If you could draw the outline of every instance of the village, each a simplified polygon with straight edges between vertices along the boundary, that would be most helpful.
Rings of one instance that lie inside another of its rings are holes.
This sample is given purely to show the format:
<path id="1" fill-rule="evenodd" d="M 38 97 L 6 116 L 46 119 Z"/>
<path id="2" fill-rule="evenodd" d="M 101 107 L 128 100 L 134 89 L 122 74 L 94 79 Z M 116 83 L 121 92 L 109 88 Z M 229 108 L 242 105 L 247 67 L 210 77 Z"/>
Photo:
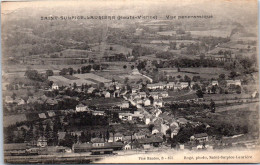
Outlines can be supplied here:
<path id="1" fill-rule="evenodd" d="M 217 149 L 221 149 L 238 146 L 239 147 L 243 146 L 252 147 L 255 139 L 251 139 L 245 135 L 249 128 L 241 127 L 233 137 L 223 137 L 206 122 L 193 120 L 192 113 L 184 115 L 180 112 L 191 107 L 202 107 L 195 111 L 197 119 L 200 114 L 213 114 L 219 110 L 218 105 L 227 104 L 227 102 L 232 105 L 241 104 L 244 100 L 247 104 L 256 103 L 258 98 L 258 93 L 254 93 L 248 98 L 231 99 L 216 103 L 212 100 L 206 100 L 202 97 L 207 92 L 210 96 L 221 92 L 220 90 L 228 90 L 229 93 L 240 94 L 242 85 L 240 80 L 226 80 L 225 88 L 223 89 L 218 80 L 209 81 L 203 92 L 202 91 L 203 84 L 199 82 L 163 82 L 143 84 L 135 84 L 131 86 L 117 82 L 105 80 L 104 84 L 100 86 L 93 85 L 65 86 L 60 86 L 55 82 L 47 89 L 42 89 L 48 94 L 40 97 L 29 96 L 27 100 L 17 97 L 5 97 L 5 105 L 10 108 L 17 107 L 24 109 L 37 108 L 33 114 L 27 114 L 17 120 L 11 119 L 16 115 L 10 115 L 10 122 L 14 121 L 17 123 L 9 123 L 9 127 L 14 129 L 9 136 L 10 141 L 16 142 L 7 145 L 12 149 L 5 154 L 18 155 L 22 154 L 26 155 L 64 153 L 90 153 L 95 155 L 115 153 L 122 151 L 143 150 L 152 150 L 156 148 L 166 147 L 176 149 L 190 149 L 194 150 Z M 177 134 L 185 128 L 190 128 L 189 136 Z M 172 106 L 177 104 L 181 107 L 174 107 L 179 113 L 173 113 L 168 109 Z M 71 104 L 69 109 L 63 109 L 64 102 Z M 141 75 L 137 69 L 133 69 L 133 75 Z M 241 143 L 240 139 L 244 139 L 245 143 Z M 17 142 L 21 142 L 17 146 Z M 176 92 L 179 93 L 176 97 Z"/>

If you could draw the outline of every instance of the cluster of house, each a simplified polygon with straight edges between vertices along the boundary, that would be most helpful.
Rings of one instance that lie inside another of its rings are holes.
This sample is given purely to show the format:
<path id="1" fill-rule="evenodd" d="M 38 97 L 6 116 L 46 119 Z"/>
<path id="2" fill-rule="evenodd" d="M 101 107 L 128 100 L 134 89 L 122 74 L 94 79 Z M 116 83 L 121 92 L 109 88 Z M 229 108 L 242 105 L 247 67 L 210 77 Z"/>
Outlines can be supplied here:
<path id="1" fill-rule="evenodd" d="M 151 116 L 146 118 L 145 121 L 146 125 L 147 124 L 155 126 L 152 129 L 152 134 L 163 134 L 163 135 L 172 137 L 178 134 L 179 130 L 181 125 L 187 124 L 187 120 L 183 118 L 184 121 L 183 122 L 181 118 L 177 120 L 176 120 L 172 114 L 166 112 L 162 113 L 163 112 L 159 109 L 154 109 L 150 112 L 151 114 Z M 168 132 L 166 131 L 171 130 Z"/>
<path id="2" fill-rule="evenodd" d="M 103 138 L 92 138 L 90 142 L 86 143 L 79 143 L 73 144 L 72 149 L 72 151 L 76 153 L 81 152 L 93 152 L 93 150 L 98 151 L 96 152 L 101 152 L 105 149 L 108 149 L 112 151 L 117 150 L 129 150 L 137 148 L 146 149 L 153 147 L 157 147 L 161 145 L 163 141 L 163 140 L 162 136 L 156 135 L 151 135 L 150 131 L 146 129 L 143 129 L 138 132 L 133 133 L 135 134 L 125 133 L 111 133 L 109 134 L 109 138 L 110 139 L 106 140 Z"/>
<path id="3" fill-rule="evenodd" d="M 33 103 L 43 104 L 46 103 L 44 104 L 54 105 L 58 104 L 58 103 L 57 99 L 49 98 L 46 96 L 44 95 L 40 97 L 29 96 L 26 100 L 26 98 L 19 97 L 13 98 L 10 96 L 6 96 L 5 99 L 5 103 L 10 104 L 14 104 L 21 105 Z"/>
<path id="4" fill-rule="evenodd" d="M 174 89 L 174 90 L 187 88 L 189 85 L 189 83 L 187 82 L 168 82 L 170 83 L 158 82 L 160 83 L 148 84 L 147 83 L 147 88 L 151 90 L 161 89 L 159 90 L 168 89 Z"/>
<path id="5" fill-rule="evenodd" d="M 226 80 L 227 84 L 227 86 L 235 85 L 236 86 L 241 86 L 241 80 Z M 214 86 L 218 86 L 219 84 L 219 82 L 215 80 L 216 81 L 212 81 L 211 85 Z"/>
<path id="6" fill-rule="evenodd" d="M 141 111 L 134 111 L 134 113 L 126 112 L 124 112 L 118 113 L 120 119 L 124 121 L 127 121 L 125 120 L 130 121 L 135 121 L 139 119 L 139 120 L 143 120 L 144 116 L 144 115 L 139 112 Z"/>
<path id="7" fill-rule="evenodd" d="M 162 107 L 163 105 L 162 97 L 163 98 L 168 97 L 168 92 L 164 91 L 162 92 L 150 92 L 150 94 L 148 95 L 144 92 L 132 93 L 130 97 L 130 98 L 132 101 L 133 105 L 141 105 L 148 106 L 152 105 L 156 107 Z M 153 99 L 152 101 L 150 97 L 154 98 Z"/>
<path id="8" fill-rule="evenodd" d="M 47 141 L 45 137 L 39 137 L 37 141 L 33 144 L 23 143 L 16 143 L 4 144 L 5 151 L 5 155 L 45 154 L 51 154 L 59 152 L 65 152 L 69 153 L 72 152 L 77 153 L 86 152 L 90 152 L 94 155 L 105 154 L 110 154 L 114 151 L 121 150 L 144 149 L 149 149 L 153 147 L 158 147 L 162 145 L 164 141 L 161 134 L 151 135 L 150 131 L 146 129 L 143 129 L 133 134 L 111 133 L 109 135 L 109 139 L 105 140 L 104 138 L 92 138 L 90 142 L 84 143 L 77 143 L 73 144 L 71 149 L 67 147 L 59 146 L 48 146 Z M 206 133 L 199 133 L 191 136 L 190 141 L 184 144 L 177 144 L 176 149 L 185 150 L 197 150 L 206 149 L 208 150 L 225 148 L 234 146 L 238 147 L 242 144 L 242 147 L 253 148 L 257 142 L 257 139 L 248 141 L 248 137 L 242 134 L 231 137 L 224 137 L 220 140 L 216 140 L 215 138 L 210 136 Z M 59 132 L 59 140 L 65 137 L 66 132 Z M 82 131 L 72 132 L 72 134 L 80 135 Z"/>
<path id="9" fill-rule="evenodd" d="M 110 90 L 119 90 L 123 88 L 123 84 L 122 84 L 118 82 L 110 82 L 111 80 L 108 80 L 109 82 L 105 82 L 104 85 L 105 86 L 100 86 L 97 84 L 88 84 L 86 81 L 86 84 L 90 85 L 90 88 L 87 89 L 87 93 L 91 93 L 96 89 L 102 89 L 102 91 L 105 91 L 105 89 Z M 74 84 L 65 85 L 64 83 L 64 85 L 60 85 L 56 83 L 53 83 L 51 87 L 51 90 L 59 90 L 61 86 L 63 86 L 65 90 L 66 89 L 70 89 L 74 88 L 73 85 Z M 76 84 L 77 88 L 73 90 L 78 90 L 78 92 L 81 92 L 81 88 L 83 84 L 79 85 L 81 84 Z M 102 94 L 101 92 L 100 94 Z"/>
<path id="10" fill-rule="evenodd" d="M 86 112 L 90 113 L 95 116 L 99 115 L 100 116 L 104 116 L 105 115 L 105 111 L 94 110 L 90 109 L 87 105 L 80 104 L 76 106 L 75 112 Z"/>

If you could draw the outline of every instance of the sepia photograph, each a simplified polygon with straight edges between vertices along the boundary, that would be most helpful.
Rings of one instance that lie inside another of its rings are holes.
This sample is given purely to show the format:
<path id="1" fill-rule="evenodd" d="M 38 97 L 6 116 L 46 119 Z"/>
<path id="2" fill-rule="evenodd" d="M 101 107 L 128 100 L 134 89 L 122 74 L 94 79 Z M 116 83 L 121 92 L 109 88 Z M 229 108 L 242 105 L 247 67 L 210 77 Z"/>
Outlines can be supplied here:
<path id="1" fill-rule="evenodd" d="M 1 1 L 2 90 L 3 146 L 4 162 L 10 164 L 75 164 L 110 163 L 260 163 L 259 81 L 258 0 L 149 0 L 95 0 L 71 0 L 39 1 Z"/>

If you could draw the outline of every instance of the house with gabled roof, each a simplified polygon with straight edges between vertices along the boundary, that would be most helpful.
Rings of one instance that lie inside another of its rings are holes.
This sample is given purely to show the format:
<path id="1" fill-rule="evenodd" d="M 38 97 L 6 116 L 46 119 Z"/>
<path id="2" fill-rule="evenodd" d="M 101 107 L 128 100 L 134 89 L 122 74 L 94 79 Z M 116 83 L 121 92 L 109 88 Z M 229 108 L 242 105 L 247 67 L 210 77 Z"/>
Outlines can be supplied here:
<path id="1" fill-rule="evenodd" d="M 10 96 L 6 96 L 5 98 L 5 102 L 8 103 L 13 103 L 14 101 L 14 99 Z"/>
<path id="2" fill-rule="evenodd" d="M 105 142 L 103 138 L 92 138 L 91 141 L 93 147 L 103 147 L 105 144 Z"/>
<path id="3" fill-rule="evenodd" d="M 161 127 L 160 125 L 161 129 L 160 132 L 165 135 L 166 135 L 166 131 L 170 128 L 169 127 L 167 124 L 161 123 Z"/>
<path id="4" fill-rule="evenodd" d="M 152 90 L 159 89 L 164 89 L 166 86 L 166 84 L 162 82 L 158 82 L 160 83 L 148 84 L 147 83 L 147 88 Z"/>
<path id="5" fill-rule="evenodd" d="M 92 112 L 92 115 L 97 116 L 104 116 L 105 115 L 105 111 L 98 111 L 96 110 Z"/>
<path id="6" fill-rule="evenodd" d="M 143 100 L 144 107 L 145 106 L 150 106 L 151 104 L 151 103 L 150 99 L 147 98 Z"/>
<path id="7" fill-rule="evenodd" d="M 58 103 L 59 102 L 55 99 L 48 99 L 46 102 L 46 104 L 53 105 L 57 105 Z"/>
<path id="8" fill-rule="evenodd" d="M 55 116 L 55 112 L 51 111 L 49 111 L 47 112 L 49 117 L 54 117 Z"/>
<path id="9" fill-rule="evenodd" d="M 177 121 L 180 125 L 186 125 L 188 122 L 188 120 L 182 117 L 180 118 L 178 118 Z"/>
<path id="10" fill-rule="evenodd" d="M 130 113 L 120 113 L 118 114 L 120 119 L 123 120 L 132 120 L 132 114 Z"/>
<path id="11" fill-rule="evenodd" d="M 167 91 L 165 91 L 161 92 L 162 99 L 163 98 L 165 98 L 169 96 L 169 95 Z"/>
<path id="12" fill-rule="evenodd" d="M 209 138 L 207 133 L 200 133 L 198 134 L 194 134 L 194 135 L 190 137 L 190 141 L 199 141 L 201 144 L 201 142 L 205 142 L 208 141 L 208 137 Z"/>
<path id="13" fill-rule="evenodd" d="M 241 86 L 241 80 L 226 80 L 227 84 L 227 86 L 234 85 Z"/>
<path id="14" fill-rule="evenodd" d="M 174 82 L 170 82 L 166 84 L 166 88 L 169 89 L 173 89 L 175 85 L 175 83 Z"/>
<path id="15" fill-rule="evenodd" d="M 76 106 L 76 112 L 82 112 L 87 111 L 88 107 L 86 105 L 80 104 Z"/>
<path id="16" fill-rule="evenodd" d="M 163 140 L 161 137 L 155 136 L 153 136 L 149 138 L 138 139 L 137 142 L 142 145 L 144 146 L 145 145 L 151 145 L 155 147 L 157 147 L 162 144 Z"/>
<path id="17" fill-rule="evenodd" d="M 26 104 L 25 100 L 21 98 L 17 98 L 13 101 L 16 103 L 18 104 L 16 105 L 22 105 Z"/>
<path id="18" fill-rule="evenodd" d="M 141 98 L 145 98 L 146 97 L 146 93 L 144 92 L 140 92 L 138 93 L 140 97 Z"/>
<path id="19" fill-rule="evenodd" d="M 143 100 L 139 98 L 135 98 L 137 99 L 134 99 L 134 102 L 137 104 L 142 104 L 143 102 Z"/>
<path id="20" fill-rule="evenodd" d="M 47 145 L 47 139 L 43 136 L 39 137 L 39 139 L 37 141 L 37 146 L 42 147 L 48 146 Z"/>
<path id="21" fill-rule="evenodd" d="M 41 113 L 37 115 L 40 117 L 38 118 L 42 119 L 46 119 L 46 117 L 45 113 Z"/>
<path id="22" fill-rule="evenodd" d="M 110 98 L 111 97 L 111 93 L 107 91 L 104 91 L 103 94 L 105 98 Z"/>
<path id="23" fill-rule="evenodd" d="M 158 107 L 163 107 L 163 101 L 159 99 L 155 100 L 154 99 L 153 106 Z"/>
<path id="24" fill-rule="evenodd" d="M 160 127 L 156 126 L 154 126 L 152 130 L 152 134 L 156 134 L 160 132 Z"/>
<path id="25" fill-rule="evenodd" d="M 123 109 L 125 108 L 129 108 L 130 105 L 128 101 L 123 101 L 123 102 L 119 104 L 119 107 Z"/>
<path id="26" fill-rule="evenodd" d="M 58 84 L 54 83 L 53 82 L 51 89 L 54 90 L 58 90 L 59 88 Z"/>
<path id="27" fill-rule="evenodd" d="M 114 134 L 115 142 L 119 141 L 123 141 L 123 134 L 122 134 L 118 132 Z"/>
<path id="28" fill-rule="evenodd" d="M 189 83 L 187 82 L 180 82 L 181 88 L 183 89 L 188 87 L 189 85 Z"/>
<path id="29" fill-rule="evenodd" d="M 32 96 L 29 96 L 28 101 L 27 99 L 27 104 L 36 102 L 37 100 L 37 98 Z"/>
<path id="30" fill-rule="evenodd" d="M 211 85 L 214 86 L 218 86 L 218 81 L 215 80 L 211 82 Z"/>
<path id="31" fill-rule="evenodd" d="M 156 99 L 159 99 L 159 92 L 150 92 L 150 96 L 153 97 L 154 101 Z"/>
<path id="32" fill-rule="evenodd" d="M 90 94 L 97 88 L 91 87 L 90 87 L 87 91 L 88 94 Z"/>

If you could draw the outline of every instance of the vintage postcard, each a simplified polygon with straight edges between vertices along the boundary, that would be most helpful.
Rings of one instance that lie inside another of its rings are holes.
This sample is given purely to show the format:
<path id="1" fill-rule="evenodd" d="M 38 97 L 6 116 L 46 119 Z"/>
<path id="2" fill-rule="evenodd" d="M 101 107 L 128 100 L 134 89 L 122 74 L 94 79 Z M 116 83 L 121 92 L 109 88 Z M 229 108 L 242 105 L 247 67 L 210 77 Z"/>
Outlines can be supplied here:
<path id="1" fill-rule="evenodd" d="M 260 163 L 259 118 L 259 73 L 258 50 L 258 0 L 123 0 L 89 0 L 57 1 L 41 1 L 1 2 L 2 46 L 2 97 L 4 144 L 4 162 L 11 164 L 39 164 L 136 163 Z"/>

